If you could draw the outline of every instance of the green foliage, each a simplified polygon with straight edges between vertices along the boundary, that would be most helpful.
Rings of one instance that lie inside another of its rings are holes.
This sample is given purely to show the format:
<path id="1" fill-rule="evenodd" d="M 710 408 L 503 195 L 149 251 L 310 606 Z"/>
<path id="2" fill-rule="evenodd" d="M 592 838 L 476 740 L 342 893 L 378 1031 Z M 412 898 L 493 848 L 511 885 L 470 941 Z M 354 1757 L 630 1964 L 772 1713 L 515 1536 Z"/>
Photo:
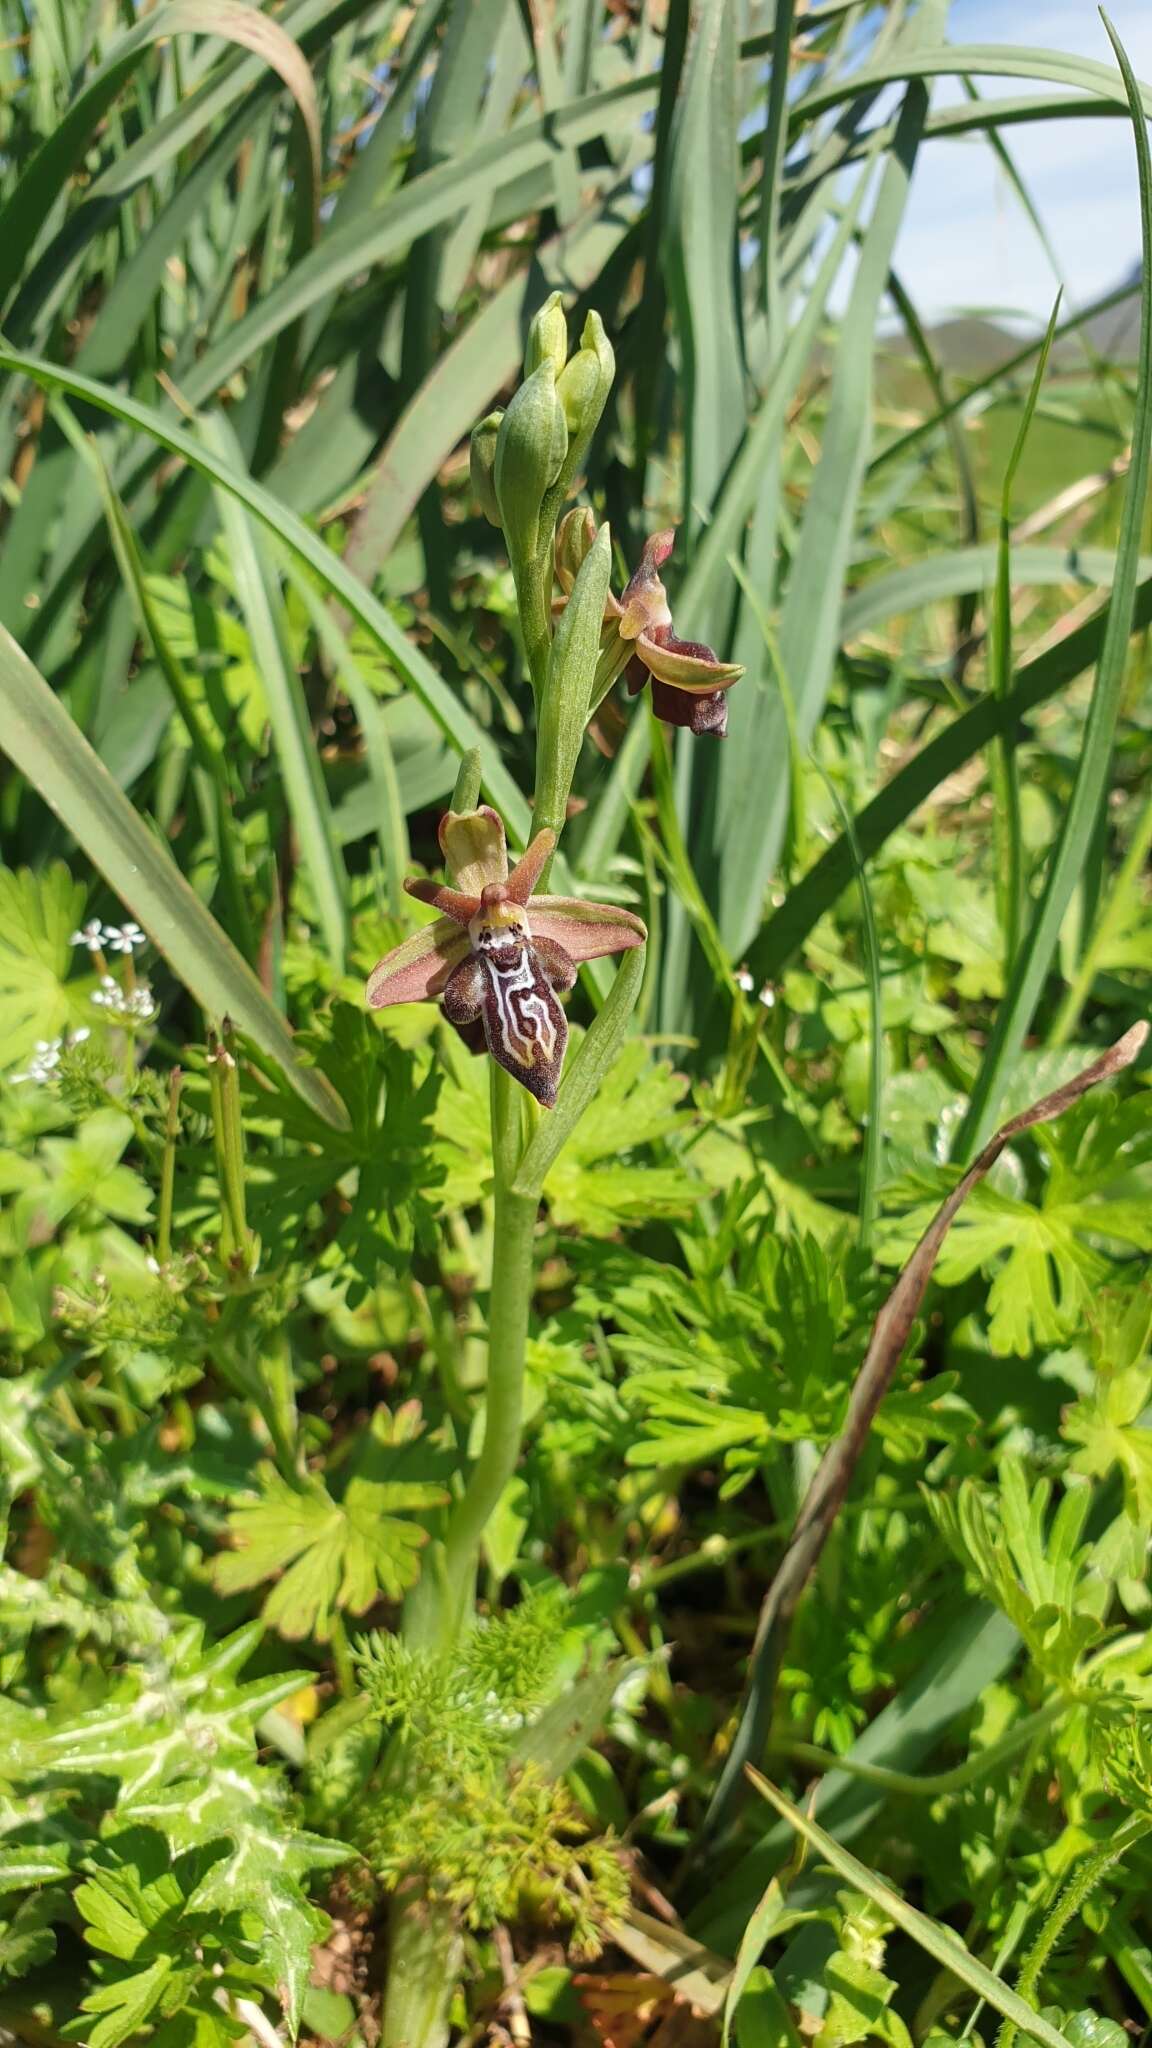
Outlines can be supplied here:
<path id="1" fill-rule="evenodd" d="M 701 1824 L 736 1734 L 759 1614 L 815 1466 L 837 1443 L 886 1287 L 958 1176 L 957 1138 L 1076 1074 L 1147 1007 L 1150 725 L 1139 642 L 1152 620 L 1142 486 L 1152 344 L 1129 286 L 1057 319 L 1050 353 L 988 320 L 930 328 L 891 261 L 926 140 L 991 151 L 1009 201 L 1040 218 L 1012 157 L 1018 120 L 1129 120 L 1128 89 L 1100 30 L 1098 59 L 956 42 L 941 0 L 884 8 L 358 0 L 95 9 L 5 1 L 0 36 L 0 1530 L 0 2035 L 43 2048 L 218 2048 L 269 2037 L 442 2048 L 446 1996 L 461 2040 L 542 2022 L 550 2039 L 665 2048 L 723 2022 L 741 2048 L 988 2041 L 992 2009 L 1059 2048 L 1118 2048 L 1152 2023 L 1149 1884 L 1152 1474 L 1152 1098 L 1144 1070 L 1013 1143 L 961 1211 L 771 1670 L 767 1770 L 793 1797 L 704 1842 Z M 569 994 L 568 1098 L 492 1121 L 489 1070 L 427 1005 L 368 1015 L 364 977 L 425 918 L 401 883 L 442 874 L 436 824 L 451 795 L 498 806 L 516 848 L 543 822 L 564 830 L 548 889 L 627 906 L 650 932 L 619 974 L 594 959 Z M 724 745 L 667 731 L 597 657 L 603 606 L 664 527 L 676 627 L 743 668 Z M 403 1909 L 441 1941 L 419 2026 L 389 2017 Z M 575 603 L 552 612 L 551 533 L 567 493 L 600 531 Z M 509 1313 L 509 1203 L 517 1208 L 521 1328 Z"/>
<path id="2" fill-rule="evenodd" d="M 927 1505 L 947 1541 L 984 1590 L 1017 1626 L 1038 1668 L 1054 1680 L 1068 1684 L 1077 1674 L 1087 1651 L 1102 1641 L 1111 1592 L 1107 1577 L 1098 1570 L 1097 1547 L 1081 1541 L 1093 1500 L 1088 1486 L 1069 1487 L 1049 1522 L 1052 1488 L 1048 1480 L 1038 1480 L 1030 1490 L 1020 1461 L 1008 1458 L 1001 1467 L 995 1495 L 971 1481 L 963 1482 L 954 1497 L 944 1494 L 927 1495 Z"/>
<path id="3" fill-rule="evenodd" d="M 415 1583 L 419 1573 L 418 1554 L 428 1532 L 400 1516 L 436 1507 L 449 1498 L 443 1486 L 425 1477 L 411 1465 L 420 1412 L 411 1408 L 393 1418 L 379 1408 L 338 1499 L 333 1499 L 321 1481 L 309 1477 L 290 1485 L 267 1463 L 259 1469 L 260 1500 L 249 1507 L 239 1506 L 230 1515 L 229 1530 L 236 1550 L 217 1559 L 214 1583 L 226 1595 L 278 1578 L 263 1608 L 264 1619 L 289 1639 L 310 1635 L 328 1641 L 336 1612 L 364 1613 L 381 1592 L 394 1600 Z"/>
<path id="4" fill-rule="evenodd" d="M 598 1954 L 606 1926 L 627 1905 L 627 1878 L 609 1837 L 588 1840 L 588 1824 L 549 1755 L 544 1767 L 522 1756 L 523 1736 L 561 1687 L 564 1644 L 562 1604 L 545 1595 L 473 1629 L 458 1652 L 429 1656 L 392 1637 L 369 1637 L 359 1655 L 360 1672 L 373 1710 L 396 1740 L 357 1827 L 361 1848 L 380 1879 L 394 1887 L 415 1881 L 429 1900 L 451 1908 L 475 1932 L 523 1918 L 565 1930 L 577 1954 Z"/>
<path id="5" fill-rule="evenodd" d="M 0 1060 L 8 1070 L 27 1060 L 37 1042 L 51 1040 L 69 1027 L 87 1023 L 83 1001 L 68 984 L 73 955 L 73 931 L 82 921 L 86 891 L 59 861 L 37 875 L 25 869 L 15 872 L 0 868 Z"/>
<path id="6" fill-rule="evenodd" d="M 1152 1101 L 1139 1099 L 1105 1108 L 1086 1103 L 1044 1142 L 1051 1145 L 1050 1169 L 1038 1201 L 985 1181 L 955 1224 L 936 1271 L 942 1284 L 956 1287 L 978 1271 L 992 1275 L 988 1297 L 990 1346 L 999 1355 L 1027 1356 L 1036 1349 L 1065 1342 L 1091 1315 L 1094 1298 L 1114 1276 L 1119 1258 L 1152 1249 L 1147 1193 L 1152 1184 Z M 937 1206 L 935 1201 L 909 1210 L 886 1238 L 885 1253 L 891 1259 L 906 1256 Z M 890 1190 L 892 1200 L 906 1190 Z"/>

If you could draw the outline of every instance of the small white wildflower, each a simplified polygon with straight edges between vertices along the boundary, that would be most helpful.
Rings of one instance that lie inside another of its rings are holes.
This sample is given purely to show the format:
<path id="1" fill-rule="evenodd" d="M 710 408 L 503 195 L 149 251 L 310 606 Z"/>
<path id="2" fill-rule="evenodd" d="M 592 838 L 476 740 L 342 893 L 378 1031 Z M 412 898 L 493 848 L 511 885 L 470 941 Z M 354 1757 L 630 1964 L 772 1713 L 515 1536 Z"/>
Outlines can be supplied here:
<path id="1" fill-rule="evenodd" d="M 143 948 L 147 943 L 147 938 L 137 923 L 129 921 L 119 927 L 110 926 L 105 929 L 104 938 L 108 949 L 116 953 L 131 955 L 138 948 Z"/>
<path id="2" fill-rule="evenodd" d="M 75 1030 L 70 1035 L 69 1044 L 73 1046 L 81 1044 L 88 1040 L 91 1035 L 90 1028 L 85 1026 Z"/>
<path id="3" fill-rule="evenodd" d="M 770 984 L 765 984 L 759 992 L 758 999 L 759 1003 L 767 1009 L 771 1009 L 775 1006 L 776 998 L 775 992 Z"/>
<path id="4" fill-rule="evenodd" d="M 102 977 L 100 988 L 92 993 L 91 1000 L 96 1007 L 104 1009 L 111 1016 L 130 1022 L 149 1022 L 157 1013 L 158 1007 L 149 985 L 142 982 L 128 992 L 121 988 L 111 975 Z"/>
<path id="5" fill-rule="evenodd" d="M 103 950 L 104 934 L 100 920 L 94 917 L 72 934 L 71 943 L 75 946 L 82 946 L 91 952 Z"/>
<path id="6" fill-rule="evenodd" d="M 149 1272 L 155 1276 L 159 1276 L 162 1269 L 157 1259 L 153 1255 L 148 1255 L 146 1259 L 146 1266 Z"/>
<path id="7" fill-rule="evenodd" d="M 61 1037 L 52 1040 L 36 1042 L 28 1071 L 11 1077 L 13 1083 L 33 1082 L 38 1085 L 48 1080 L 53 1072 L 58 1067 L 63 1043 Z"/>
<path id="8" fill-rule="evenodd" d="M 745 967 L 739 970 L 735 977 L 737 985 L 743 993 L 751 993 L 754 986 L 753 978 L 749 970 Z"/>
<path id="9" fill-rule="evenodd" d="M 94 1006 L 118 1011 L 123 998 L 123 994 L 113 976 L 106 973 L 101 979 L 100 987 L 92 993 L 90 1000 Z"/>

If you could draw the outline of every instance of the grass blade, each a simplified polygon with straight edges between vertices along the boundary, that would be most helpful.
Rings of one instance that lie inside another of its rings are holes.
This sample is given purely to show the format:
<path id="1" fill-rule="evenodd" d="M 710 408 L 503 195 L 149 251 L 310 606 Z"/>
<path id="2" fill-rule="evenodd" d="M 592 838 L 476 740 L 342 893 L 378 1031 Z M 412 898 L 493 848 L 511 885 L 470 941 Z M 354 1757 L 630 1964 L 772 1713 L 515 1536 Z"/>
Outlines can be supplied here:
<path id="1" fill-rule="evenodd" d="M 841 639 L 848 642 L 873 625 L 943 600 L 985 588 L 998 574 L 998 546 L 988 542 L 977 547 L 952 550 L 944 554 L 928 553 L 905 567 L 874 578 L 846 600 L 841 617 Z M 1112 549 L 1035 544 L 1016 547 L 1011 555 L 1012 582 L 1016 587 L 1029 586 L 1112 584 L 1118 559 Z M 1137 567 L 1141 577 L 1152 575 L 1152 555 L 1139 559 Z"/>
<path id="2" fill-rule="evenodd" d="M 43 224 L 90 143 L 92 133 L 151 44 L 161 37 L 182 33 L 217 35 L 253 51 L 277 72 L 294 96 L 306 142 L 300 161 L 304 173 L 297 203 L 314 211 L 320 176 L 320 131 L 315 89 L 309 68 L 293 38 L 272 18 L 235 0 L 170 0 L 170 4 L 138 24 L 121 39 L 110 57 L 80 93 L 27 168 L 0 215 L 0 301 L 6 300 L 19 280 Z"/>
<path id="3" fill-rule="evenodd" d="M 822 710 L 838 646 L 838 618 L 827 592 L 843 585 L 855 529 L 857 501 L 869 454 L 872 405 L 872 360 L 876 322 L 927 111 L 927 90 L 917 83 L 908 90 L 891 156 L 885 165 L 844 320 L 819 464 L 812 484 L 779 625 L 781 660 L 794 689 L 799 738 L 806 747 Z M 728 947 L 739 956 L 758 931 L 766 886 L 779 855 L 790 799 L 787 777 L 772 772 L 771 764 L 784 758 L 783 712 L 776 704 L 762 720 L 757 736 L 762 802 L 735 815 L 724 842 L 720 885 L 720 929 Z"/>
<path id="4" fill-rule="evenodd" d="M 283 630 L 281 586 L 268 556 L 266 539 L 231 489 L 218 483 L 216 498 L 237 595 L 265 692 L 273 738 L 295 836 L 311 884 L 327 951 L 334 964 L 342 968 L 346 949 L 346 877 L 303 689 Z M 217 414 L 202 421 L 200 430 L 208 447 L 236 473 L 243 469 L 243 455 L 230 423 Z"/>
<path id="5" fill-rule="evenodd" d="M 988 659 L 990 688 L 1003 704 L 1011 691 L 1013 663 L 1011 513 L 1013 488 L 1044 379 L 1060 304 L 1057 294 L 1004 476 L 1001 494 L 993 603 L 990 612 Z M 993 787 L 997 798 L 996 831 L 999 842 L 997 869 L 1000 918 L 1007 981 L 1016 957 L 1024 915 L 1025 876 L 1017 756 L 1012 734 L 1002 732 L 993 751 Z"/>
<path id="6" fill-rule="evenodd" d="M 758 1793 L 829 1863 L 837 1875 L 862 1892 L 892 1922 L 921 1946 L 934 1960 L 1044 2048 L 1068 2048 L 1064 2036 L 968 1950 L 959 1936 L 909 1905 L 867 1866 L 840 1845 L 814 1820 L 807 1816 L 756 1770 L 748 1766 L 748 1776 Z"/>
<path id="7" fill-rule="evenodd" d="M 327 1080 L 298 1060 L 288 1024 L 178 868 L 170 852 L 135 811 L 45 681 L 5 629 L 0 626 L 0 694 L 6 711 L 1 745 L 143 927 L 176 974 L 211 1017 L 231 1016 L 233 1023 L 282 1069 L 294 1087 L 326 1122 L 340 1129 L 347 1119 Z"/>
<path id="8" fill-rule="evenodd" d="M 315 572 L 321 582 L 382 644 L 401 678 L 422 702 L 457 753 L 479 747 L 486 788 L 518 843 L 524 844 L 530 827 L 530 809 L 507 772 L 490 736 L 481 729 L 423 656 L 410 643 L 391 615 L 310 529 L 247 474 L 236 472 L 201 440 L 150 409 L 100 383 L 0 344 L 0 366 L 26 375 L 48 390 L 61 390 L 89 402 L 141 432 L 159 446 L 181 456 L 191 467 L 227 489 Z"/>
<path id="9" fill-rule="evenodd" d="M 1003 704 L 991 697 L 984 697 L 918 753 L 856 817 L 854 827 L 861 858 L 867 861 L 943 781 L 997 736 L 1078 677 L 1099 654 L 1110 615 L 1103 611 L 1022 669 L 1010 697 Z M 749 970 L 759 982 L 776 978 L 844 888 L 851 883 L 855 870 L 851 846 L 843 834 L 798 882 L 764 928 L 749 955 Z M 1152 624 L 1152 577 L 1138 587 L 1131 623 L 1133 632 Z"/>
<path id="10" fill-rule="evenodd" d="M 1057 948 L 1061 926 L 1084 864 L 1106 793 L 1114 735 L 1121 704 L 1139 568 L 1139 550 L 1148 484 L 1152 435 L 1152 170 L 1144 107 L 1126 54 L 1106 15 L 1104 20 L 1120 66 L 1131 111 L 1138 166 L 1143 249 L 1139 367 L 1133 423 L 1131 464 L 1126 484 L 1114 586 L 1072 794 L 1022 952 L 1017 959 L 956 1138 L 953 1156 L 962 1161 L 971 1156 L 993 1121 L 1008 1073 L 1028 1032 Z"/>

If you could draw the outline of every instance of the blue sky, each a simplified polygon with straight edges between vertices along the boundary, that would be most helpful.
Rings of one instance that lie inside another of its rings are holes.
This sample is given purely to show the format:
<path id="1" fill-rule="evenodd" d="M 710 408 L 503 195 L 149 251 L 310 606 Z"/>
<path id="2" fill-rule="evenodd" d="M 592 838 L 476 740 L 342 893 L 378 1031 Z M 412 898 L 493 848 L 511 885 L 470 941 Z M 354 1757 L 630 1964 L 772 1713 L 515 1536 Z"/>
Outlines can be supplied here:
<path id="1" fill-rule="evenodd" d="M 933 320 L 963 310 L 1012 310 L 1035 320 L 1046 320 L 1057 288 L 1051 268 L 994 155 L 979 137 L 925 144 L 918 159 L 910 202 L 894 262 L 922 315 Z M 1028 123 L 1004 130 L 1004 138 L 1049 232 L 1075 303 L 1091 300 L 1125 278 L 1138 258 L 1140 239 L 1134 144 L 1129 124 L 1122 119 Z M 953 0 L 947 29 L 951 43 L 1009 43 L 1115 61 L 1094 0 Z M 1109 0 L 1108 10 L 1139 78 L 1152 83 L 1152 0 Z M 1030 89 L 1020 81 L 979 80 L 983 97 L 1017 97 Z M 936 100 L 957 100 L 958 90 L 947 83 L 936 88 Z"/>

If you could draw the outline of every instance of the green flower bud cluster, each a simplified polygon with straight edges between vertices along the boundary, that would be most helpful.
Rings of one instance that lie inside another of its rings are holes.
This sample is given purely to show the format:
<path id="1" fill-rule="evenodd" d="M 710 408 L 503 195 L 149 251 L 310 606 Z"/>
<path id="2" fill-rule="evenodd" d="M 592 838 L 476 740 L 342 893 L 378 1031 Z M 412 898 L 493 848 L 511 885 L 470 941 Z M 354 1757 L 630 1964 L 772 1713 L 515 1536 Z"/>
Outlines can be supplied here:
<path id="1" fill-rule="evenodd" d="M 527 338 L 524 379 L 505 412 L 491 412 L 474 431 L 471 444 L 471 477 L 474 496 L 485 517 L 504 528 L 517 579 L 550 548 L 557 513 L 584 459 L 607 400 L 614 373 L 614 355 L 599 316 L 593 312 L 586 319 L 579 348 L 570 356 L 562 293 L 553 292 L 533 319 Z"/>
<path id="2" fill-rule="evenodd" d="M 586 319 L 578 348 L 570 354 L 562 293 L 553 292 L 532 320 L 527 336 L 523 379 L 505 411 L 492 411 L 472 432 L 470 462 L 473 494 L 485 518 L 503 529 L 513 572 L 528 662 L 538 706 L 549 683 L 552 630 L 553 542 L 558 518 L 585 459 L 608 397 L 614 374 L 614 355 L 599 316 L 592 311 Z"/>

